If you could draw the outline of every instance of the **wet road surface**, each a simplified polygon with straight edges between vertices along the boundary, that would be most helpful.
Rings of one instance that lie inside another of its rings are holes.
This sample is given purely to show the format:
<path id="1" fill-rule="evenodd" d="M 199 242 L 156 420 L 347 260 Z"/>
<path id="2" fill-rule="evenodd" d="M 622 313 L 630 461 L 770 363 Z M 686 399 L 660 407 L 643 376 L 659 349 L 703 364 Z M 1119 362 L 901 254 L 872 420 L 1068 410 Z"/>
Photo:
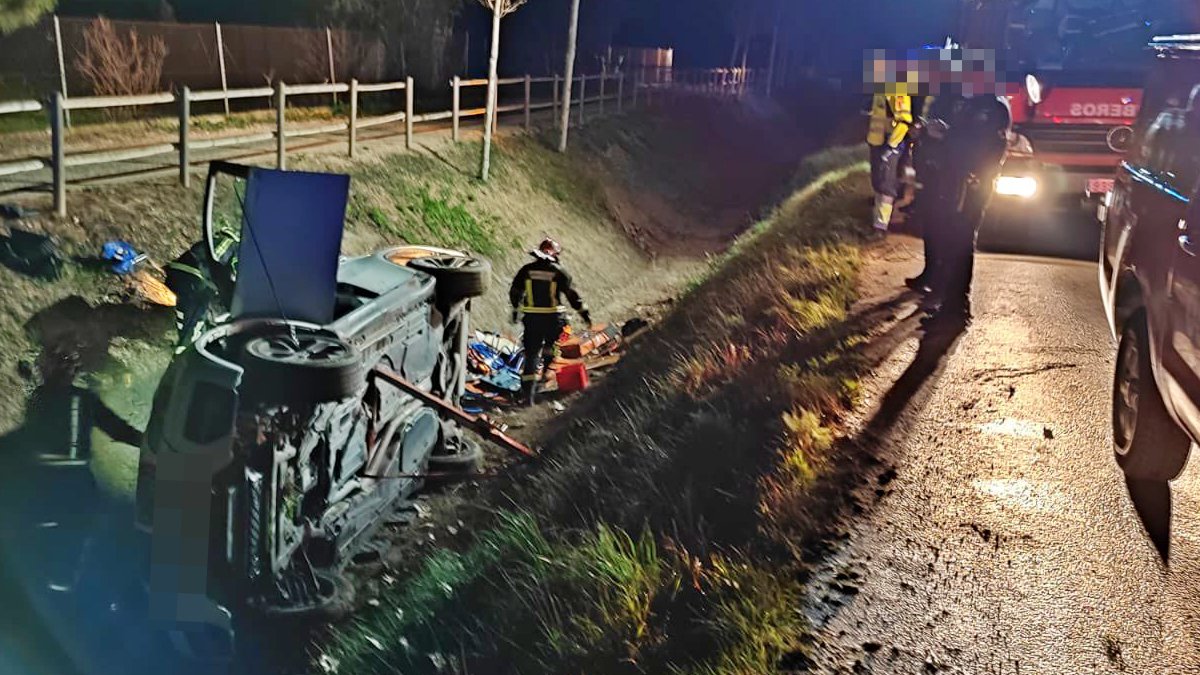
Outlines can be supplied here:
<path id="1" fill-rule="evenodd" d="M 973 324 L 956 339 L 936 339 L 914 332 L 893 352 L 868 388 L 870 399 L 860 425 L 885 465 L 856 493 L 861 512 L 846 523 L 838 549 L 818 573 L 806 611 L 814 624 L 813 672 L 1036 674 L 1115 673 L 1200 673 L 1200 452 L 1195 453 L 1185 475 L 1170 485 L 1127 485 L 1111 457 L 1109 411 L 1114 348 L 1100 303 L 1095 262 L 981 253 L 976 269 Z M 884 277 L 895 280 L 920 268 L 920 255 L 914 255 Z"/>

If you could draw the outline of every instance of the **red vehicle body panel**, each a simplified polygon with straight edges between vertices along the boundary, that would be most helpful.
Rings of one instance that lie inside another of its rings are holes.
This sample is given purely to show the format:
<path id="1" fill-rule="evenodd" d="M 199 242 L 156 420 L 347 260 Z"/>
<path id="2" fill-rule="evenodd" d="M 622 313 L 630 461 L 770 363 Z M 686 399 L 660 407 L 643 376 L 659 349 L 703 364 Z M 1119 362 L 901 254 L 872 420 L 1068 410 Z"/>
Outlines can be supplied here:
<path id="1" fill-rule="evenodd" d="M 1142 101 L 1142 90 L 1133 88 L 1065 87 L 1050 88 L 1041 104 L 1037 105 L 1030 123 L 1075 124 L 1088 124 L 1114 126 L 1131 125 L 1136 118 Z"/>
<path id="2" fill-rule="evenodd" d="M 1055 86 L 1051 80 L 1040 103 L 1032 105 L 1024 86 L 1010 86 L 1007 96 L 1013 116 L 1014 130 L 1026 136 L 1032 144 L 1035 160 L 1044 167 L 1057 170 L 1050 175 L 1058 177 L 1045 183 L 1046 189 L 1061 196 L 1085 195 L 1097 179 L 1112 178 L 1125 153 L 1113 151 L 1109 141 L 1111 129 L 1134 125 L 1143 100 L 1143 89 L 1128 87 L 1071 86 Z"/>

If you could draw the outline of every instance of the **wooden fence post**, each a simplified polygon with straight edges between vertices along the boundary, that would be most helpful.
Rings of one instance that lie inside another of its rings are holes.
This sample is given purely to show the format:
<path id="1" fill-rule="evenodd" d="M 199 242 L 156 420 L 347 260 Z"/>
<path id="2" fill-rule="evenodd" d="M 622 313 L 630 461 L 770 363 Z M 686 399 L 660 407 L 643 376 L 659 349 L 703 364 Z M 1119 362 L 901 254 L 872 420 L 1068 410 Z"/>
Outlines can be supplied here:
<path id="1" fill-rule="evenodd" d="M 65 66 L 59 17 L 55 14 L 53 18 L 53 22 L 58 65 L 60 80 L 60 87 L 61 93 L 64 98 L 68 97 L 67 83 L 65 71 Z M 70 121 L 70 116 L 69 111 L 65 111 L 65 122 L 69 127 Z"/>
<path id="2" fill-rule="evenodd" d="M 617 107 L 618 114 L 623 113 L 624 102 L 623 104 L 624 96 L 624 72 L 620 71 L 618 74 L 618 84 Z"/>
<path id="3" fill-rule="evenodd" d="M 222 88 L 225 95 L 224 100 L 224 110 L 227 117 L 230 113 L 230 107 L 228 95 L 227 77 L 224 51 L 223 36 L 221 26 L 219 22 L 215 22 L 215 26 L 218 58 Z"/>
<path id="4" fill-rule="evenodd" d="M 348 155 L 353 158 L 356 150 L 357 130 L 358 102 L 358 82 L 356 78 L 351 78 L 349 91 L 350 107 L 348 125 Z"/>
<path id="5" fill-rule="evenodd" d="M 276 150 L 277 168 L 280 170 L 286 170 L 286 148 L 285 129 L 286 85 L 281 81 L 277 81 L 275 85 L 276 129 Z"/>
<path id="6" fill-rule="evenodd" d="M 414 126 L 414 90 L 413 79 L 410 75 L 405 81 L 406 107 L 405 117 L 406 129 L 406 148 L 411 149 L 413 144 Z"/>
<path id="7" fill-rule="evenodd" d="M 526 74 L 524 84 L 524 119 L 525 129 L 528 133 L 532 128 L 531 111 L 531 94 L 532 84 L 531 75 Z"/>
<path id="8" fill-rule="evenodd" d="M 556 73 L 553 77 L 553 108 L 555 115 L 555 129 L 561 127 L 560 115 L 561 109 L 560 76 Z"/>
<path id="9" fill-rule="evenodd" d="M 331 30 L 328 26 L 325 30 L 326 34 L 326 41 L 328 60 L 330 83 L 337 84 Z M 338 103 L 338 95 L 336 91 L 332 93 L 332 102 L 335 107 Z"/>
<path id="10" fill-rule="evenodd" d="M 644 81 L 644 70 L 634 71 L 633 82 L 632 105 L 635 109 L 638 104 L 640 84 L 639 86 L 639 80 Z"/>
<path id="11" fill-rule="evenodd" d="M 457 75 L 452 78 L 452 140 L 457 143 L 460 139 L 460 121 L 461 99 L 461 78 Z"/>
<path id="12" fill-rule="evenodd" d="M 601 72 L 599 82 L 599 115 L 604 116 L 605 106 L 606 82 L 607 78 L 607 67 L 605 66 Z"/>
<path id="13" fill-rule="evenodd" d="M 190 89 L 186 85 L 180 89 L 178 96 L 179 102 L 179 176 L 181 185 L 185 188 L 190 187 L 189 135 L 190 119 Z"/>
<path id="14" fill-rule="evenodd" d="M 585 117 L 586 91 L 586 76 L 581 75 L 579 81 L 580 86 L 579 111 L 579 124 L 581 128 L 584 125 Z"/>
<path id="15" fill-rule="evenodd" d="M 65 173 L 64 103 L 64 97 L 62 92 L 53 92 L 49 107 L 52 136 L 52 170 L 55 213 L 60 217 L 66 215 Z"/>

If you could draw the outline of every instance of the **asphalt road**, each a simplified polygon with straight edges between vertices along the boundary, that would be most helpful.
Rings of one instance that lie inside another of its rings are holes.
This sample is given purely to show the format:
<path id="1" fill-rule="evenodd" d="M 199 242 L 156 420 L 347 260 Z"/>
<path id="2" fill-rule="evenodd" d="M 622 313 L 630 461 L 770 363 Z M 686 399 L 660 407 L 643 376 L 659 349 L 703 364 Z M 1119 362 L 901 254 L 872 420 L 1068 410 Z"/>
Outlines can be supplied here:
<path id="1" fill-rule="evenodd" d="M 991 254 L 979 255 L 974 293 L 975 322 L 959 337 L 906 333 L 867 388 L 872 401 L 860 422 L 860 440 L 872 445 L 883 464 L 856 493 L 859 514 L 844 523 L 834 554 L 819 572 L 806 611 L 815 626 L 812 672 L 1024 674 L 1131 673 L 1200 673 L 1200 460 L 1195 453 L 1184 475 L 1170 485 L 1127 485 L 1111 456 L 1109 414 L 1114 348 L 1100 305 L 1094 261 Z M 919 269 L 919 255 L 892 256 L 885 280 Z M 1076 255 L 1085 259 L 1095 248 L 1095 231 L 1076 241 Z M 1021 234 L 1022 247 L 1037 244 Z"/>

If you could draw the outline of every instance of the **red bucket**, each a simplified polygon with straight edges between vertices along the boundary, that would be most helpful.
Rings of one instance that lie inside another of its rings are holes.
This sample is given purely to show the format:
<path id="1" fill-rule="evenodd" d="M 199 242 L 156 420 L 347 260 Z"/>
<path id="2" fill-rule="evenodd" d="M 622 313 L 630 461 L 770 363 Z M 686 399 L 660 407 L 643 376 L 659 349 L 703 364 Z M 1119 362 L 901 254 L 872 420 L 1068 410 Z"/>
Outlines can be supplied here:
<path id="1" fill-rule="evenodd" d="M 556 379 L 558 390 L 564 392 L 576 391 L 586 389 L 589 385 L 589 378 L 587 369 L 583 363 L 573 363 L 562 366 L 556 373 Z"/>

